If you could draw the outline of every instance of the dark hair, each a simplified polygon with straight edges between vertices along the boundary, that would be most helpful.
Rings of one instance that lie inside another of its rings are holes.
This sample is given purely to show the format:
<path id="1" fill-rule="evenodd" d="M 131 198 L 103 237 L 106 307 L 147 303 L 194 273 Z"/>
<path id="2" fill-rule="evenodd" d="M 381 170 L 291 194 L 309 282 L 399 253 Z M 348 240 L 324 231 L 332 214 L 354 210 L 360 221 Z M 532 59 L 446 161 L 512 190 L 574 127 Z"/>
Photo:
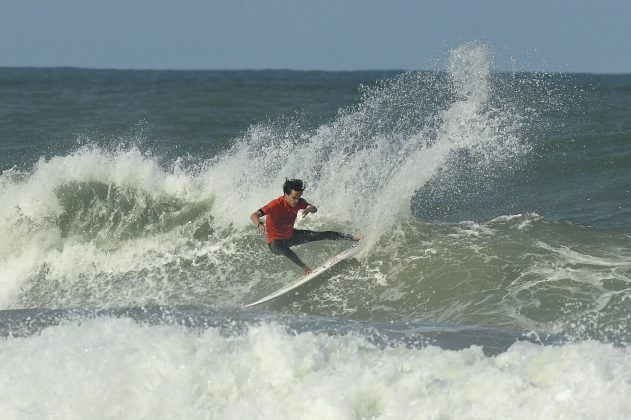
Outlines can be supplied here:
<path id="1" fill-rule="evenodd" d="M 298 179 L 287 179 L 287 177 L 283 185 L 283 190 L 285 194 L 290 194 L 292 190 L 298 191 L 300 192 L 304 191 L 305 187 L 305 185 L 302 180 Z"/>

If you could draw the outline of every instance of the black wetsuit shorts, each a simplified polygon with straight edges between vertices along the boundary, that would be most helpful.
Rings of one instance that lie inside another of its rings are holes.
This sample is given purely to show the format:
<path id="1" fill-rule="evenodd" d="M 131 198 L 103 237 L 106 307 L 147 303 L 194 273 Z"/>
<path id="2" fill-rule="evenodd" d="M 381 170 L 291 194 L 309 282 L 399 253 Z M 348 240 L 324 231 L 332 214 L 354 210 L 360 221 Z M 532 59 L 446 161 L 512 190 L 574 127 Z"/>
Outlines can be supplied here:
<path id="1" fill-rule="evenodd" d="M 278 255 L 283 254 L 293 262 L 299 266 L 304 267 L 306 266 L 294 252 L 290 248 L 294 246 L 310 242 L 322 240 L 353 240 L 353 236 L 351 235 L 333 231 L 326 231 L 318 232 L 307 230 L 300 230 L 296 229 L 290 239 L 277 239 L 269 243 L 269 248 L 273 253 Z"/>

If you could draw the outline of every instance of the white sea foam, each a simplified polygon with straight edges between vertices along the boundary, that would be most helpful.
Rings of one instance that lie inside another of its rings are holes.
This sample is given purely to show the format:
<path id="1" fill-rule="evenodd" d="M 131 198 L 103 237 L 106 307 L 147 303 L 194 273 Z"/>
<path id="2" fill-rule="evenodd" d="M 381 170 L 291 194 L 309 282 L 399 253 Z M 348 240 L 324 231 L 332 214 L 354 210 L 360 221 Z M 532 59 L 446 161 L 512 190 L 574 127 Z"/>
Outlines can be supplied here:
<path id="1" fill-rule="evenodd" d="M 68 155 L 39 161 L 29 173 L 6 171 L 0 177 L 0 262 L 0 307 L 4 308 L 22 305 L 119 305 L 157 303 L 169 303 L 169 296 L 194 299 L 195 294 L 181 290 L 199 284 L 196 297 L 208 295 L 204 285 L 235 287 L 227 282 L 230 273 L 242 264 L 229 262 L 245 251 L 236 249 L 234 244 L 244 235 L 227 227 L 211 226 L 207 230 L 220 232 L 210 241 L 194 241 L 195 230 L 205 223 L 211 224 L 213 187 L 193 170 L 186 170 L 177 162 L 169 168 L 162 168 L 157 160 L 133 147 L 112 152 L 91 146 L 81 148 Z M 42 277 L 46 279 L 37 286 L 40 301 L 19 302 L 18 294 Z M 235 298 L 234 291 L 223 297 L 226 303 Z M 86 202 L 78 195 L 87 190 Z M 191 266 L 201 266 L 199 270 L 190 270 Z M 99 187 L 105 191 L 100 197 Z M 211 272 L 203 268 L 214 267 Z"/>
<path id="2" fill-rule="evenodd" d="M 629 349 L 593 342 L 547 347 L 519 342 L 497 357 L 485 357 L 479 347 L 447 352 L 436 347 L 378 349 L 357 336 L 334 337 L 309 333 L 291 335 L 279 326 L 267 324 L 250 328 L 245 335 L 226 337 L 211 329 L 199 333 L 172 326 L 141 326 L 129 320 L 104 318 L 47 328 L 41 334 L 24 338 L 11 338 L 0 340 L 0 356 L 4 362 L 0 367 L 0 411 L 6 419 L 162 418 L 213 419 L 256 418 L 260 419 L 453 418 L 505 419 L 592 418 L 622 419 L 631 417 L 630 383 L 631 357 Z"/>
<path id="3" fill-rule="evenodd" d="M 82 240 L 80 236 L 87 227 L 77 226 L 74 233 L 63 235 L 59 220 L 65 210 L 59 195 L 59 189 L 74 182 L 89 186 L 91 182 L 111 187 L 131 188 L 128 198 L 142 200 L 142 194 L 149 197 L 167 196 L 190 200 L 201 196 L 202 192 L 194 186 L 196 180 L 188 176 L 175 166 L 171 172 L 162 170 L 153 158 L 145 156 L 135 149 L 110 153 L 97 148 L 83 148 L 67 156 L 53 158 L 48 161 L 41 159 L 28 176 L 17 177 L 11 173 L 2 173 L 3 187 L 0 191 L 0 234 L 4 238 L 0 245 L 0 280 L 3 284 L 0 295 L 0 305 L 5 307 L 15 301 L 17 291 L 28 281 L 45 269 L 58 281 L 80 281 L 88 273 L 110 272 L 123 270 L 133 271 L 134 267 L 149 262 L 140 256 L 150 250 L 166 250 L 165 242 L 157 238 L 137 242 L 132 246 L 128 243 L 115 244 L 116 232 L 108 238 L 113 244 L 110 248 L 99 246 L 93 241 Z M 88 222 L 97 216 L 103 203 L 93 201 L 88 211 L 94 213 L 83 216 Z M 128 229 L 128 224 L 123 222 L 118 226 L 120 230 Z M 124 217 L 131 219 L 138 216 L 132 212 Z M 114 213 L 116 209 L 107 208 L 103 211 Z M 104 219 L 112 219 L 112 215 L 105 214 Z M 88 288 L 95 286 L 83 284 Z"/>

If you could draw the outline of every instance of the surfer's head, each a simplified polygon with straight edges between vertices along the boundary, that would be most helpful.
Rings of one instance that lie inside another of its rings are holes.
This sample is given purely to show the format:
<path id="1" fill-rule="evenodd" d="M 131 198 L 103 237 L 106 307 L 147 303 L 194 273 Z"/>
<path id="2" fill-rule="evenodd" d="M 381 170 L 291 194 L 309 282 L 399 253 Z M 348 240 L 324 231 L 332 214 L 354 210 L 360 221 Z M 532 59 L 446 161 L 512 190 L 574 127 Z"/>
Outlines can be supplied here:
<path id="1" fill-rule="evenodd" d="M 283 189 L 285 201 L 292 207 L 296 207 L 299 201 L 302 196 L 302 193 L 305 188 L 303 181 L 299 179 L 287 179 L 283 185 Z"/>
<path id="2" fill-rule="evenodd" d="M 305 185 L 303 181 L 299 179 L 287 179 L 287 177 L 283 185 L 283 192 L 286 194 L 290 194 L 292 191 L 303 192 L 305 188 Z"/>

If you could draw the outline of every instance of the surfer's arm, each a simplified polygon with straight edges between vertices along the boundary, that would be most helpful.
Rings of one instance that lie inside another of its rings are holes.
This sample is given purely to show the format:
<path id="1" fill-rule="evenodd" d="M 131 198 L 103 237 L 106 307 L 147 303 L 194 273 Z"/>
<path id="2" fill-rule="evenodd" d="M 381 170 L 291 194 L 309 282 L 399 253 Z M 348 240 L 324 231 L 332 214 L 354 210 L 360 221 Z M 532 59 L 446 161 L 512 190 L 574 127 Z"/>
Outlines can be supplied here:
<path id="1" fill-rule="evenodd" d="M 258 227 L 260 232 L 263 233 L 265 232 L 265 225 L 260 219 L 264 214 L 262 210 L 260 209 L 251 214 L 250 218 L 253 224 L 254 224 Z"/>
<path id="2" fill-rule="evenodd" d="M 308 204 L 303 211 L 302 215 L 303 219 L 307 214 L 312 213 L 316 213 L 317 211 L 317 207 L 311 204 Z"/>

